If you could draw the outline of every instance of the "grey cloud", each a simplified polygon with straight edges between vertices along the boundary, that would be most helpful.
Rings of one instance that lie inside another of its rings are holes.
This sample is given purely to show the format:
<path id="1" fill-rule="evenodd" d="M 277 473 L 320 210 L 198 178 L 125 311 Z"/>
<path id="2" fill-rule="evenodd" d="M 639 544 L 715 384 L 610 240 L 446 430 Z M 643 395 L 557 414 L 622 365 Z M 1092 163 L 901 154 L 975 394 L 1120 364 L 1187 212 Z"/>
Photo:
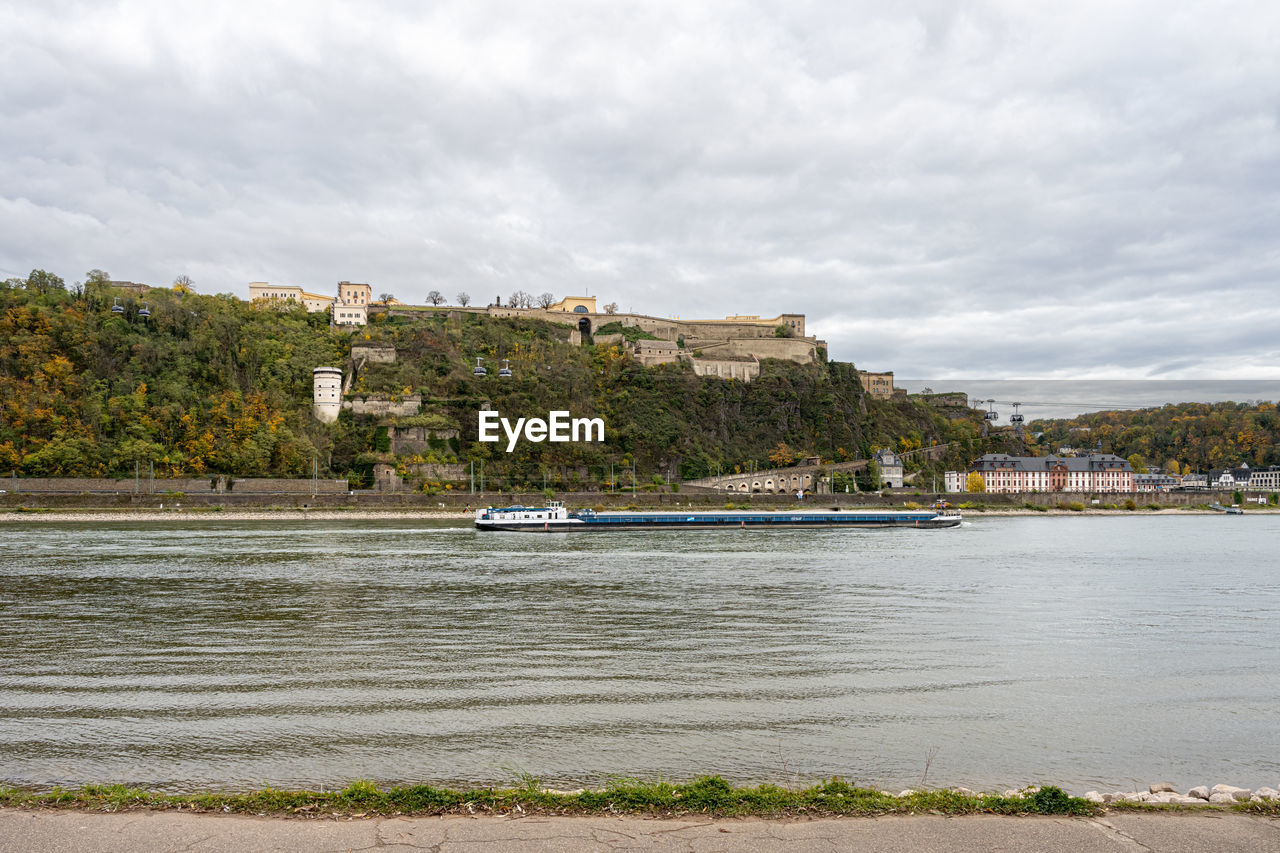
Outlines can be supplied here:
<path id="1" fill-rule="evenodd" d="M 197 10 L 140 0 L 115 4 L 0 5 L 0 25 L 11 37 L 0 67 L 0 275 L 47 267 L 71 279 L 96 266 L 123 278 L 163 283 L 185 271 L 201 290 L 246 293 L 248 280 L 268 279 L 326 290 L 345 277 L 415 300 L 432 288 L 485 300 L 514 289 L 593 294 L 636 310 L 685 316 L 803 311 L 836 358 L 915 375 L 1040 373 L 1278 375 L 1274 346 L 1254 334 L 1216 335 L 1197 326 L 1275 301 L 1280 78 L 1273 37 L 1280 14 L 1261 4 L 1225 14 L 1210 4 L 1098 4 L 1050 9 L 1024 4 L 928 2 L 889 8 L 874 3 L 520 4 L 222 4 Z"/>

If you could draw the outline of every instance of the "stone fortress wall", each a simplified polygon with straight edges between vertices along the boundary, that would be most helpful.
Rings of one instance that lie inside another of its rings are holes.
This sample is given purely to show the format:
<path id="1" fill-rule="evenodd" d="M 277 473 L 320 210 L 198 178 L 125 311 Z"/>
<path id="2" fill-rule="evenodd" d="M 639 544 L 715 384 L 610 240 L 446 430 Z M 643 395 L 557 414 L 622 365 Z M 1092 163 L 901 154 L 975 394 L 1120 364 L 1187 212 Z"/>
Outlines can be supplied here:
<path id="1" fill-rule="evenodd" d="M 597 311 L 594 297 L 567 297 L 549 308 L 520 308 L 498 305 L 467 307 L 372 306 L 373 311 L 385 310 L 392 315 L 417 315 L 425 311 L 455 313 L 480 313 L 499 318 L 531 318 L 572 327 L 570 343 L 581 343 L 581 334 L 591 335 L 597 343 L 625 346 L 645 367 L 681 361 L 691 363 L 696 374 L 749 381 L 759 376 L 759 358 L 775 358 L 804 364 L 819 361 L 818 349 L 827 347 L 825 342 L 805 335 L 805 316 L 801 314 L 782 314 L 774 318 L 763 318 L 752 315 L 738 315 L 719 320 L 686 321 L 627 312 L 611 313 Z M 630 344 L 619 334 L 594 335 L 596 329 L 614 323 L 639 329 L 659 340 L 643 340 Z M 790 337 L 777 337 L 777 330 L 781 325 L 789 330 Z"/>

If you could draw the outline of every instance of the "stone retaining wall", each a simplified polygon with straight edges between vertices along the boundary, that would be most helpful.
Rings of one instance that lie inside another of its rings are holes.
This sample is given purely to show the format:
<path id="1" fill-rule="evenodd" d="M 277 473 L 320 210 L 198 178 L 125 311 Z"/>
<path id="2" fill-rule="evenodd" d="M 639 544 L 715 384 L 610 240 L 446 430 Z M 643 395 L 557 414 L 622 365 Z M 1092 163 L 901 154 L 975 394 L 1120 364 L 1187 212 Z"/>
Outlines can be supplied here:
<path id="1" fill-rule="evenodd" d="M 411 395 L 398 402 L 387 399 L 380 399 L 372 396 L 360 398 L 358 397 L 343 401 L 342 407 L 351 410 L 354 415 L 388 416 L 393 415 L 409 416 L 418 414 L 421 406 L 421 395 Z"/>
<path id="2" fill-rule="evenodd" d="M 220 494 L 227 491 L 245 494 L 313 494 L 313 488 L 318 493 L 345 494 L 348 490 L 347 481 L 323 479 L 314 482 L 310 479 L 234 478 L 213 476 L 199 479 L 158 478 L 151 480 L 146 477 L 122 479 L 98 478 L 0 478 L 0 488 L 16 495 L 37 494 L 117 494 L 160 495 L 167 493 L 181 493 L 185 495 Z"/>
<path id="3" fill-rule="evenodd" d="M 211 492 L 216 489 L 216 480 L 212 478 L 188 479 L 158 478 L 152 479 L 144 475 L 137 479 L 131 478 L 116 479 L 108 478 L 6 478 L 0 480 L 0 488 L 16 493 L 79 493 L 83 492 L 112 493 Z"/>
<path id="4" fill-rule="evenodd" d="M 229 492 L 244 494 L 303 494 L 310 495 L 314 492 L 318 494 L 345 494 L 348 490 L 348 480 L 319 479 L 315 481 L 308 479 L 235 478 L 228 483 Z"/>

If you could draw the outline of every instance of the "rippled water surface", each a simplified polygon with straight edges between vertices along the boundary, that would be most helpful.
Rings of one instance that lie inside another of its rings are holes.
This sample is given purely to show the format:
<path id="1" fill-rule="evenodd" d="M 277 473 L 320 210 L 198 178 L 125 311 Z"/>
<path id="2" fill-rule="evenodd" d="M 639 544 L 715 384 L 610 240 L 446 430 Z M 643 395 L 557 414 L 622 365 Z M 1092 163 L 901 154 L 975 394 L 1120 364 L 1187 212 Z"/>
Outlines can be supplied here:
<path id="1" fill-rule="evenodd" d="M 928 783 L 980 787 L 1052 781 L 1073 789 L 1167 780 L 1182 786 L 1223 781 L 1250 786 L 1280 783 L 1280 516 L 978 518 L 954 530 L 630 532 L 583 534 L 477 534 L 462 522 L 336 522 L 108 524 L 6 524 L 0 527 L 0 779 L 25 784 L 123 781 L 168 786 L 333 786 L 351 781 L 507 783 L 526 772 L 549 784 L 598 783 L 612 776 L 685 778 L 712 771 L 737 781 L 793 782 L 831 775 L 888 786 Z"/>

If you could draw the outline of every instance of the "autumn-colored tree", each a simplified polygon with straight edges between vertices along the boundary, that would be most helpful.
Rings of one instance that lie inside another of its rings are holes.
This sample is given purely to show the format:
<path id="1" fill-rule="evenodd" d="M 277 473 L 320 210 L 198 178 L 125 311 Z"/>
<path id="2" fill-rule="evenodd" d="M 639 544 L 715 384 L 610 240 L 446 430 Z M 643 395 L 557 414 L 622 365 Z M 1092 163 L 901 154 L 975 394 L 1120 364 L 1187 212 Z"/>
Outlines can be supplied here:
<path id="1" fill-rule="evenodd" d="M 986 491 L 985 481 L 980 472 L 974 471 L 970 471 L 966 478 L 966 491 L 981 493 Z"/>
<path id="2" fill-rule="evenodd" d="M 795 453 L 792 450 L 784 441 L 780 441 L 774 449 L 769 453 L 768 458 L 778 467 L 785 467 L 791 464 L 795 457 Z"/>

